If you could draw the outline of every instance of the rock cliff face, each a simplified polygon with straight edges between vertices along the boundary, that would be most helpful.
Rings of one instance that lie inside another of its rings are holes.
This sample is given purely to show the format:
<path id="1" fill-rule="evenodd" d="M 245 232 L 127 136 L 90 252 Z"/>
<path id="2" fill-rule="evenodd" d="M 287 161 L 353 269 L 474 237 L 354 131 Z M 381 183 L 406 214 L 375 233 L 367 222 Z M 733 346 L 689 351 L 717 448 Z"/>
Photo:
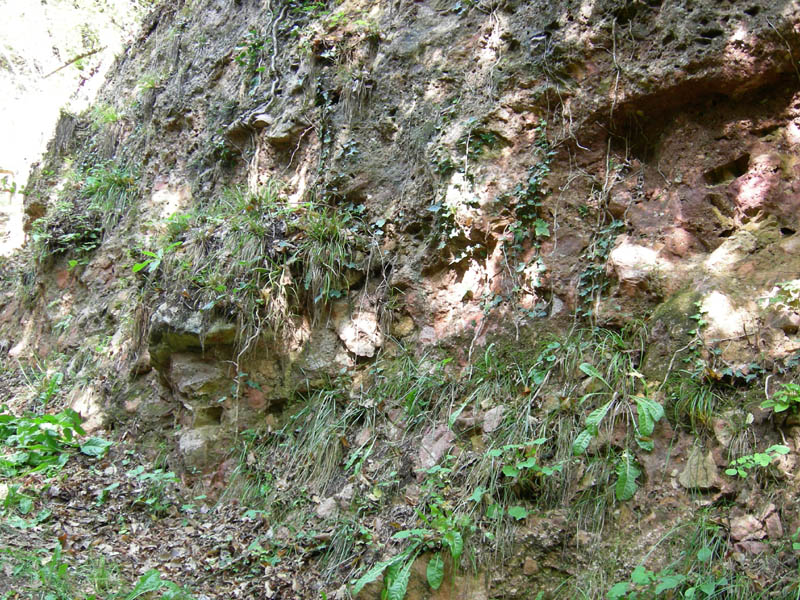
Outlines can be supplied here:
<path id="1" fill-rule="evenodd" d="M 676 589 L 694 597 L 793 597 L 791 534 L 798 529 L 796 459 L 800 441 L 796 366 L 800 359 L 800 5 L 796 2 L 627 1 L 487 2 L 178 0 L 157 5 L 113 69 L 101 99 L 118 117 L 100 124 L 88 114 L 64 114 L 26 200 L 28 245 L 17 267 L 10 266 L 1 322 L 4 346 L 14 360 L 48 356 L 77 383 L 67 398 L 94 428 L 134 433 L 142 448 L 162 446 L 190 485 L 261 506 L 268 529 L 251 561 L 291 554 L 294 581 L 273 565 L 262 578 L 269 597 L 380 596 L 380 586 L 400 586 L 413 598 L 627 597 Z"/>

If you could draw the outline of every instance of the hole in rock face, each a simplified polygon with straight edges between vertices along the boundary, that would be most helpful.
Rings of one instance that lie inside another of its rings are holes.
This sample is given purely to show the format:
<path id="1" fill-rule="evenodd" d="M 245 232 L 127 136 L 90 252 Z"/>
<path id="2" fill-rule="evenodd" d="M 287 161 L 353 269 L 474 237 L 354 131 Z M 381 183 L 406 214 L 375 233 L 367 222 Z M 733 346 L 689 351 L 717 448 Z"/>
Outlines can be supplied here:
<path id="1" fill-rule="evenodd" d="M 211 406 L 213 407 L 208 407 L 197 410 L 194 425 L 196 427 L 208 425 L 216 425 L 221 423 L 223 412 L 223 406 Z"/>
<path id="2" fill-rule="evenodd" d="M 744 154 L 734 160 L 719 166 L 704 173 L 704 178 L 707 184 L 712 185 L 717 185 L 728 182 L 745 174 L 749 165 L 750 154 Z"/>
<path id="3" fill-rule="evenodd" d="M 795 234 L 797 232 L 793 229 L 788 227 L 781 227 L 780 230 L 781 234 L 785 236 L 790 236 Z"/>
<path id="4" fill-rule="evenodd" d="M 674 41 L 675 41 L 676 37 L 673 32 L 669 31 L 664 37 L 662 41 L 662 45 L 666 45 Z"/>
<path id="5" fill-rule="evenodd" d="M 752 17 L 754 17 L 760 13 L 761 7 L 757 6 L 753 6 L 749 8 L 744 10 L 744 13 Z"/>

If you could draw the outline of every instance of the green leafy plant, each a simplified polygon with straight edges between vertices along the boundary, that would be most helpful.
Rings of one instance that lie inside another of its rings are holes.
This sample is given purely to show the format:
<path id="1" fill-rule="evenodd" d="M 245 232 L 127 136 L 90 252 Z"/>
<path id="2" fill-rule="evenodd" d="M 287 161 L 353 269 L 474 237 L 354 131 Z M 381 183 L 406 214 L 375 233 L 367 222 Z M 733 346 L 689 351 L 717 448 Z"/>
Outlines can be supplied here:
<path id="1" fill-rule="evenodd" d="M 730 462 L 730 467 L 725 471 L 727 475 L 743 478 L 747 477 L 750 471 L 760 468 L 767 468 L 778 456 L 787 454 L 790 450 L 786 445 L 777 444 L 769 447 L 763 452 L 742 456 Z"/>
<path id="2" fill-rule="evenodd" d="M 776 414 L 787 410 L 793 413 L 797 413 L 800 408 L 800 385 L 793 383 L 783 383 L 779 389 L 759 405 L 764 409 L 772 409 Z"/>
<path id="3" fill-rule="evenodd" d="M 97 457 L 104 455 L 111 443 L 98 437 L 91 437 L 80 443 L 77 437 L 87 435 L 80 426 L 81 418 L 75 411 L 68 409 L 54 415 L 30 416 L 16 416 L 9 413 L 7 407 L 3 406 L 0 413 L 0 443 L 13 451 L 0 458 L 0 470 L 9 477 L 24 471 L 38 472 L 61 468 L 67 461 L 71 453 L 77 450 L 87 455 Z"/>
<path id="4" fill-rule="evenodd" d="M 256 29 L 251 29 L 236 48 L 234 57 L 237 63 L 242 66 L 248 78 L 248 89 L 252 91 L 261 83 L 262 74 L 266 69 L 263 62 L 271 44 L 271 39 L 267 36 Z"/>
<path id="5" fill-rule="evenodd" d="M 424 552 L 428 551 L 433 553 L 427 564 L 426 571 L 427 580 L 432 589 L 437 590 L 443 582 L 445 565 L 444 551 L 448 552 L 456 569 L 463 553 L 464 544 L 460 529 L 465 524 L 463 518 L 457 518 L 452 511 L 446 509 L 438 501 L 429 504 L 430 516 L 425 516 L 418 513 L 428 527 L 404 530 L 397 532 L 391 537 L 395 540 L 408 540 L 409 544 L 402 552 L 387 560 L 376 564 L 354 583 L 351 592 L 355 597 L 367 584 L 374 582 L 383 574 L 384 578 L 384 590 L 382 596 L 389 600 L 402 600 L 405 596 L 412 566 L 417 557 Z"/>
<path id="6" fill-rule="evenodd" d="M 141 484 L 137 494 L 136 503 L 143 504 L 153 515 L 163 515 L 173 504 L 173 493 L 178 481 L 177 477 L 174 472 L 157 469 L 148 472 L 144 466 L 140 465 L 126 472 L 126 476 Z"/>
<path id="7" fill-rule="evenodd" d="M 80 181 L 77 187 L 66 187 L 64 193 L 66 197 L 49 207 L 45 216 L 32 223 L 31 239 L 34 243 L 36 256 L 41 261 L 50 255 L 71 252 L 86 254 L 99 246 L 107 233 L 118 225 L 125 216 L 130 214 L 138 195 L 135 173 L 131 168 L 112 162 L 102 162 L 85 167 L 77 177 Z"/>
<path id="8" fill-rule="evenodd" d="M 613 398 L 593 411 L 586 417 L 584 430 L 578 435 L 573 444 L 573 452 L 576 456 L 584 453 L 593 439 L 599 434 L 599 428 L 601 424 L 619 401 L 614 389 L 598 370 L 589 363 L 582 363 L 579 367 L 581 371 L 602 383 L 607 392 L 612 392 Z M 663 406 L 655 400 L 645 397 L 633 396 L 632 399 L 636 409 L 634 420 L 637 444 L 645 450 L 650 451 L 654 448 L 650 437 L 654 430 L 655 425 L 664 415 Z M 581 399 L 581 403 L 597 393 L 593 392 L 586 395 Z"/>
<path id="9" fill-rule="evenodd" d="M 158 591 L 161 595 L 161 600 L 191 600 L 192 597 L 187 590 L 170 581 L 162 579 L 159 571 L 155 569 L 151 569 L 141 576 L 130 592 L 123 596 L 123 600 L 133 600 Z"/>
<path id="10" fill-rule="evenodd" d="M 152 274 L 158 270 L 166 254 L 174 250 L 180 246 L 183 242 L 175 242 L 163 248 L 160 248 L 155 252 L 144 250 L 140 251 L 147 257 L 144 261 L 135 264 L 132 268 L 133 272 L 136 273 L 146 268 L 148 273 Z"/>

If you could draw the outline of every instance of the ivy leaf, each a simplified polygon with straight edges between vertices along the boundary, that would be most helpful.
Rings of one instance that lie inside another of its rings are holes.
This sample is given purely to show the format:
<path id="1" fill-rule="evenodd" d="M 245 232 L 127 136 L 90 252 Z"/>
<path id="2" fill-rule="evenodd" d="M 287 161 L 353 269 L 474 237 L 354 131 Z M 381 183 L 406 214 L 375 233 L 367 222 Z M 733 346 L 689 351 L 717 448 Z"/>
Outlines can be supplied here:
<path id="1" fill-rule="evenodd" d="M 444 561 L 440 553 L 436 553 L 428 562 L 427 568 L 426 570 L 427 580 L 431 588 L 435 590 L 438 590 L 443 580 L 444 572 Z"/>
<path id="2" fill-rule="evenodd" d="M 615 494 L 618 501 L 625 501 L 631 499 L 638 488 L 636 481 L 641 472 L 636 466 L 634 460 L 628 452 L 624 452 L 616 468 L 617 481 L 615 487 Z"/>
<path id="3" fill-rule="evenodd" d="M 541 219 L 536 219 L 534 223 L 534 232 L 537 237 L 549 237 L 550 233 L 548 223 Z"/>

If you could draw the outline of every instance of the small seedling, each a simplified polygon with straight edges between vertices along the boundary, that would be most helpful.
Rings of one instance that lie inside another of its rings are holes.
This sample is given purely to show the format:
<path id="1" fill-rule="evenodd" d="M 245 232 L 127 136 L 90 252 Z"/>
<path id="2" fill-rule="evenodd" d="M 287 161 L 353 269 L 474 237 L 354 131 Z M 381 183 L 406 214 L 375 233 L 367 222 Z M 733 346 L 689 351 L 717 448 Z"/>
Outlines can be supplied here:
<path id="1" fill-rule="evenodd" d="M 787 454 L 790 450 L 786 445 L 772 445 L 763 452 L 743 456 L 730 462 L 730 468 L 726 469 L 726 474 L 730 476 L 738 476 L 742 478 L 746 478 L 751 470 L 758 468 L 767 468 L 778 456 Z"/>

